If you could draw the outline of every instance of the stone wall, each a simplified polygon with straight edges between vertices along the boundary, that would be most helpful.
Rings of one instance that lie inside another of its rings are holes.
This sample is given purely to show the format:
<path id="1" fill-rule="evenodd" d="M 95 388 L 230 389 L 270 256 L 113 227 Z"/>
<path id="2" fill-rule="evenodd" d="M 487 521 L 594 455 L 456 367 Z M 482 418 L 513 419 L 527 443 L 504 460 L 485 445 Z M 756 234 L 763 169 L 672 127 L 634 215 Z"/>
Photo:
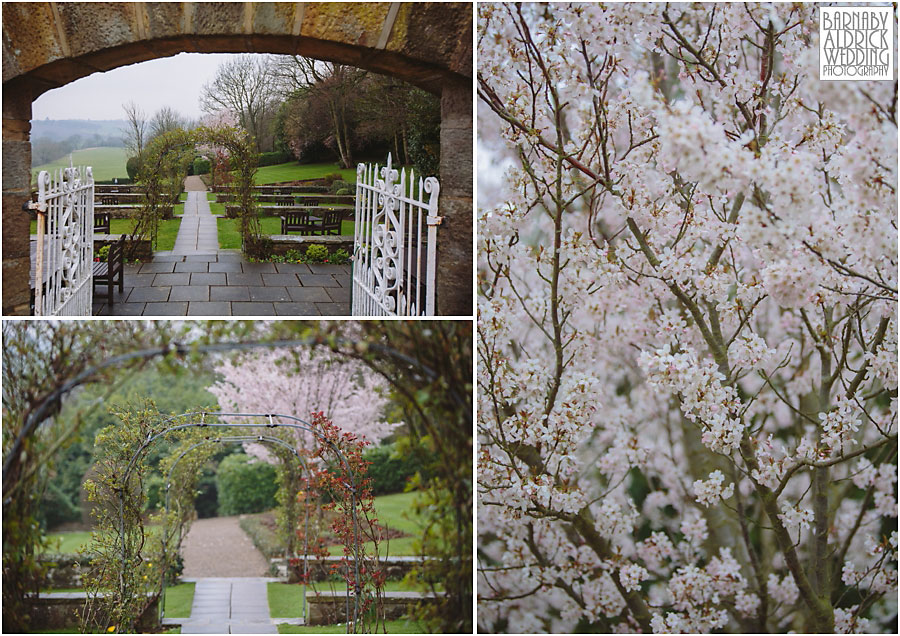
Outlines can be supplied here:
<path id="1" fill-rule="evenodd" d="M 341 592 L 314 592 L 310 591 L 305 594 L 308 607 L 308 624 L 313 626 L 318 625 L 327 625 L 347 622 L 345 593 Z M 436 602 L 437 598 L 434 594 L 421 594 L 414 592 L 384 592 L 384 620 L 395 620 L 407 615 L 416 604 Z"/>

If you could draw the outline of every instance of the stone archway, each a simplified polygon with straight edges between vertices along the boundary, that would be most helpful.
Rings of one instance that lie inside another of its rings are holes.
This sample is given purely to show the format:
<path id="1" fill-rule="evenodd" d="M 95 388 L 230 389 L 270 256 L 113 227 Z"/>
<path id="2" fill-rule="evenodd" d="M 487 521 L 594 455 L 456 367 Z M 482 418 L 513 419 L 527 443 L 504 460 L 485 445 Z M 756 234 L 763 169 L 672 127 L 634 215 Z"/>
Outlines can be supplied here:
<path id="1" fill-rule="evenodd" d="M 472 311 L 472 78 L 472 35 L 473 9 L 471 3 L 286 3 L 255 2 L 187 3 L 14 3 L 3 3 L 3 158 L 2 173 L 3 315 L 28 314 L 29 216 L 21 208 L 29 196 L 31 158 L 30 127 L 32 101 L 45 92 L 93 73 L 185 52 L 294 54 L 350 65 L 400 78 L 441 97 L 441 213 L 444 217 L 438 249 L 437 310 L 440 315 L 470 315 Z"/>

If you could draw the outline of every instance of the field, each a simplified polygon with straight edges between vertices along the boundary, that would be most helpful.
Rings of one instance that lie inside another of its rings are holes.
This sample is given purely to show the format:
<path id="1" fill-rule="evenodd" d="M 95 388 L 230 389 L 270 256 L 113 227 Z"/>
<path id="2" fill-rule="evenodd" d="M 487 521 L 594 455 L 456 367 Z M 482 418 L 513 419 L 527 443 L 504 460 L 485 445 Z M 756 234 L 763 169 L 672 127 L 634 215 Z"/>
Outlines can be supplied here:
<path id="1" fill-rule="evenodd" d="M 301 165 L 293 162 L 260 167 L 254 177 L 254 182 L 259 185 L 298 180 L 320 178 L 332 173 L 341 173 L 343 181 L 356 182 L 356 169 L 341 169 L 338 164 L 332 163 L 308 164 Z"/>
<path id="2" fill-rule="evenodd" d="M 124 148 L 108 147 L 99 147 L 78 150 L 72 153 L 72 161 L 74 166 L 91 166 L 94 179 L 98 181 L 109 180 L 116 178 L 127 178 L 126 163 L 126 152 Z M 67 156 L 46 164 L 34 167 L 32 171 L 32 184 L 36 183 L 38 173 L 42 170 L 49 170 L 53 175 L 53 170 L 69 166 L 69 156 Z"/>

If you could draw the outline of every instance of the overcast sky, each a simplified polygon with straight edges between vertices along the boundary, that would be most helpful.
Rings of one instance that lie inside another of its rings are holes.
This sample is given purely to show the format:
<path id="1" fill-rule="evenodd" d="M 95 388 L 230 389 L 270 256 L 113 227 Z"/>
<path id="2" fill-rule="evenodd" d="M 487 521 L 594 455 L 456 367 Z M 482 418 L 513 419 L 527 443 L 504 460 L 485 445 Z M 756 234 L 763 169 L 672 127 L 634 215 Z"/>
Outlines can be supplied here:
<path id="1" fill-rule="evenodd" d="M 33 119 L 74 119 L 115 120 L 124 118 L 123 104 L 133 99 L 150 116 L 161 107 L 170 106 L 183 115 L 193 119 L 201 116 L 199 98 L 202 86 L 213 78 L 219 65 L 237 54 L 182 53 L 175 56 L 135 64 L 88 76 L 43 94 L 33 104 Z"/>

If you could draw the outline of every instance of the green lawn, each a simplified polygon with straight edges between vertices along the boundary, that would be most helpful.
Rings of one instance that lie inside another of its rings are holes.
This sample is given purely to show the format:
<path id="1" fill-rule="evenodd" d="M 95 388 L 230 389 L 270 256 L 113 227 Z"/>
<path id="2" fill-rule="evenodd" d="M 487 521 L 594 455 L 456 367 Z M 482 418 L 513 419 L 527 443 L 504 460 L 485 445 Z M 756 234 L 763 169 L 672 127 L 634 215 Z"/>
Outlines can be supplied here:
<path id="1" fill-rule="evenodd" d="M 90 541 L 91 535 L 90 531 L 76 531 L 72 532 L 65 532 L 51 533 L 48 535 L 51 541 L 47 552 L 51 553 L 70 554 L 74 554 L 81 548 L 87 546 Z M 147 533 L 152 533 L 159 532 L 162 526 L 157 525 L 146 526 Z"/>
<path id="2" fill-rule="evenodd" d="M 183 215 L 184 211 L 184 203 L 177 203 L 173 208 L 173 215 L 178 216 L 179 216 Z"/>
<path id="3" fill-rule="evenodd" d="M 219 245 L 220 249 L 241 249 L 240 225 L 239 219 L 217 218 Z M 278 216 L 260 216 L 261 231 L 263 235 L 271 235 L 280 234 L 281 221 Z M 354 232 L 354 221 L 343 220 L 340 233 L 353 236 Z M 225 210 L 217 212 L 213 209 L 213 214 L 223 214 Z M 216 205 L 224 204 L 211 204 L 211 209 Z"/>
<path id="4" fill-rule="evenodd" d="M 114 178 L 127 178 L 126 164 L 127 156 L 124 148 L 104 147 L 96 147 L 73 151 L 72 156 L 73 166 L 91 166 L 94 179 L 98 181 L 110 180 Z M 38 173 L 42 170 L 49 170 L 52 176 L 54 170 L 69 166 L 69 154 L 64 157 L 43 165 L 32 167 L 32 182 L 36 183 Z"/>
<path id="5" fill-rule="evenodd" d="M 157 240 L 157 244 L 154 249 L 158 251 L 167 251 L 173 249 L 175 241 L 181 222 L 181 218 L 177 218 L 169 220 L 160 221 Z M 110 224 L 110 234 L 130 234 L 134 226 L 134 219 L 111 219 Z M 36 220 L 32 220 L 30 227 L 31 234 L 37 234 L 36 224 Z M 176 205 L 176 213 L 178 213 L 178 205 Z"/>
<path id="6" fill-rule="evenodd" d="M 195 587 L 195 583 L 183 583 L 172 586 L 166 588 L 165 597 L 165 616 L 173 618 L 185 618 L 190 617 Z"/>
<path id="7" fill-rule="evenodd" d="M 297 180 L 320 178 L 332 173 L 340 173 L 344 181 L 356 182 L 356 168 L 341 169 L 337 163 L 300 164 L 293 162 L 260 167 L 254 177 L 255 184 L 260 185 Z"/>

